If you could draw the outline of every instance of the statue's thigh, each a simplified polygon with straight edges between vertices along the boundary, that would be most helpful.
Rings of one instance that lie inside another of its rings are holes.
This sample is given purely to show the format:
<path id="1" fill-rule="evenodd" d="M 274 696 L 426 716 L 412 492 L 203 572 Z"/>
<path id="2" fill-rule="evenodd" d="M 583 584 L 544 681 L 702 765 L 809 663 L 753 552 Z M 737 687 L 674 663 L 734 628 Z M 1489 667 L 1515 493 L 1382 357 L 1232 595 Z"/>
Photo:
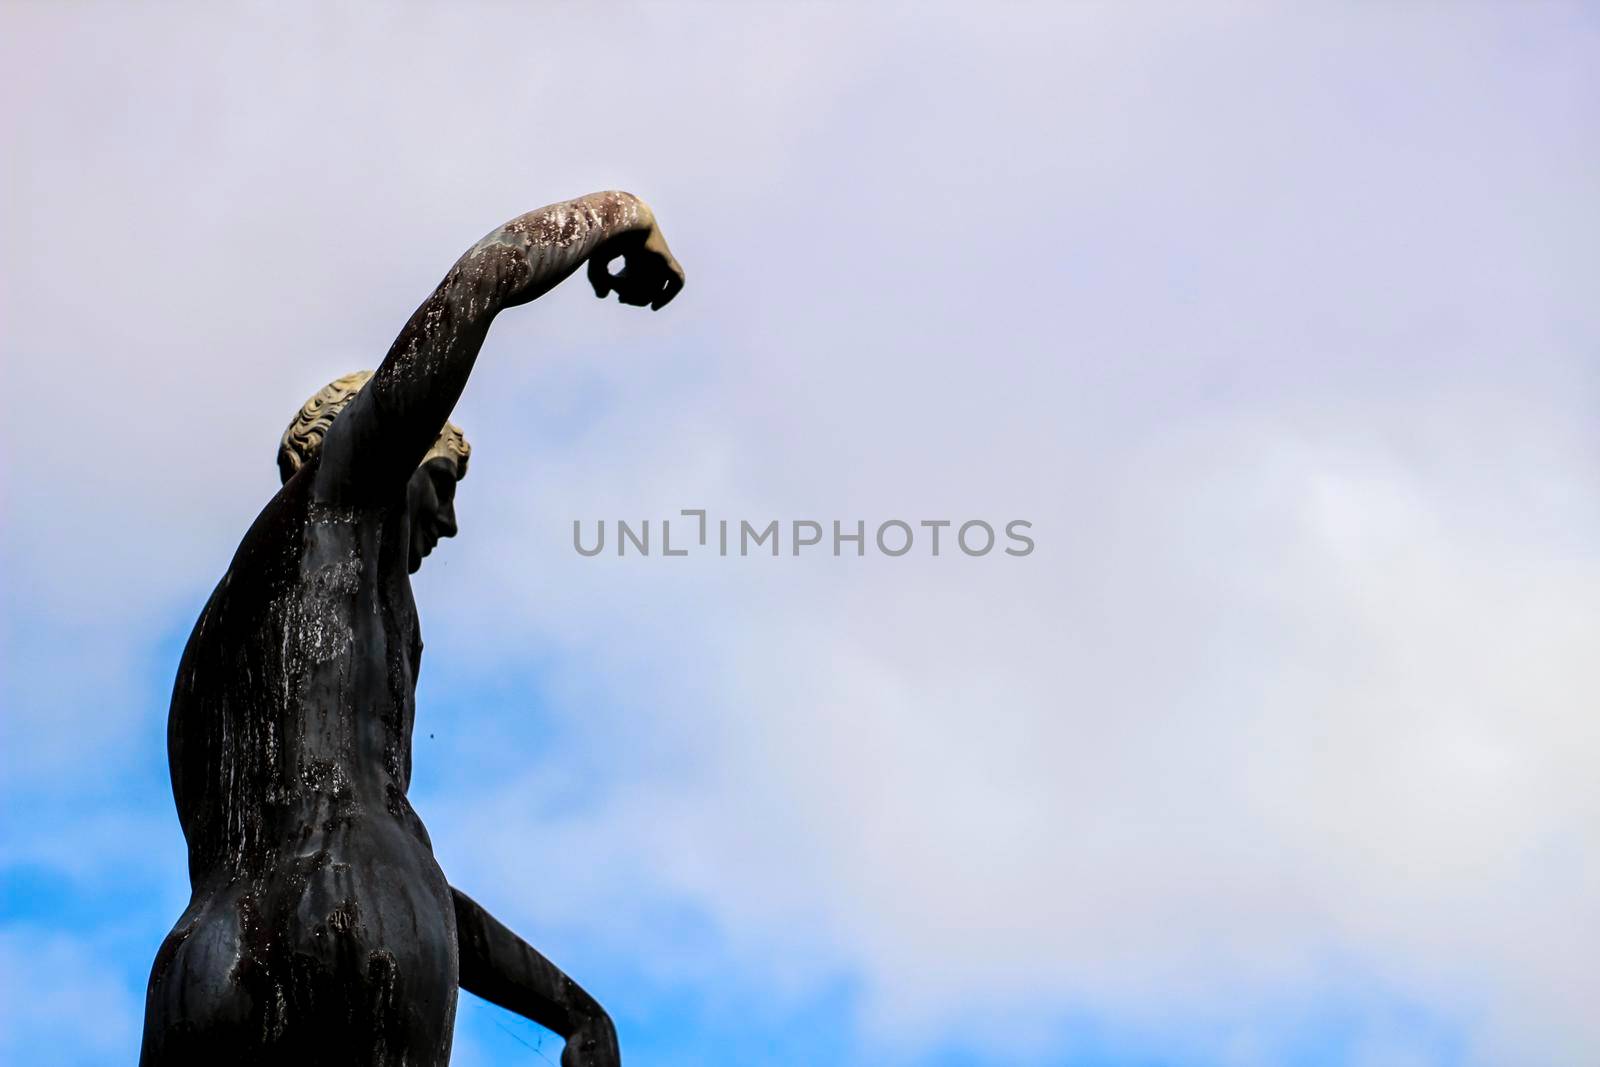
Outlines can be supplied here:
<path id="1" fill-rule="evenodd" d="M 158 952 L 148 994 L 142 1067 L 225 1063 L 311 1067 L 319 1064 L 427 1067 L 448 1063 L 456 1000 L 454 968 L 437 962 L 438 946 L 417 943 L 415 924 L 391 945 L 379 913 L 392 910 L 392 903 L 374 898 L 364 910 L 357 899 L 344 897 L 349 921 L 306 924 L 289 918 L 298 908 L 268 893 L 266 901 L 253 897 L 217 899 L 180 922 Z"/>
<path id="2" fill-rule="evenodd" d="M 409 1048 L 412 1063 L 445 1062 L 453 1029 L 458 985 L 458 968 L 454 908 L 449 888 L 431 855 L 420 849 L 348 847 L 334 859 L 299 878 L 296 898 L 280 900 L 275 925 L 293 951 L 286 968 L 294 991 L 289 1004 L 304 1016 L 326 1017 L 330 1011 L 348 1020 L 359 1063 L 386 1062 L 390 1052 Z M 275 959 L 275 971 L 284 972 L 286 963 Z"/>
<path id="3" fill-rule="evenodd" d="M 250 1048 L 251 999 L 233 978 L 239 955 L 239 927 L 201 913 L 186 913 L 158 949 L 148 987 L 140 1067 L 165 1067 L 205 1062 L 207 1057 L 221 1056 L 226 1049 Z"/>

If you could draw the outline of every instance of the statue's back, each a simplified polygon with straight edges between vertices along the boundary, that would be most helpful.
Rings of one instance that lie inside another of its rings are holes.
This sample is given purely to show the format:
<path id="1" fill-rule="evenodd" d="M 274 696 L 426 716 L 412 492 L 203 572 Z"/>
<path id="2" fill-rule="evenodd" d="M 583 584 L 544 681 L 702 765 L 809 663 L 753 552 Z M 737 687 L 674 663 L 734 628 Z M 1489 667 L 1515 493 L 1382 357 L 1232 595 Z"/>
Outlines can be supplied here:
<path id="1" fill-rule="evenodd" d="M 427 834 L 407 800 L 414 686 L 421 646 L 406 568 L 404 499 L 386 508 L 334 508 L 310 500 L 314 465 L 290 480 L 254 523 L 196 626 L 182 660 L 169 719 L 169 750 L 174 790 L 190 853 L 192 902 L 162 947 L 152 972 L 143 1062 L 384 1063 L 445 1063 L 453 1021 L 458 966 L 450 889 L 432 856 Z"/>

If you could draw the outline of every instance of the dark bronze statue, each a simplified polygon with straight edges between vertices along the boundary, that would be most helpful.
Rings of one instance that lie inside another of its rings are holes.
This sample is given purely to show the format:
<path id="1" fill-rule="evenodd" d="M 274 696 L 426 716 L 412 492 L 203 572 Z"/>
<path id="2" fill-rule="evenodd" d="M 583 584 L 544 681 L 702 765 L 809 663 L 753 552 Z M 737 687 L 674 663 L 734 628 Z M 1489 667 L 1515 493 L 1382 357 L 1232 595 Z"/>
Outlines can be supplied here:
<path id="1" fill-rule="evenodd" d="M 408 801 L 415 685 L 422 647 L 409 577 L 439 540 L 456 534 L 453 498 L 470 452 L 458 428 L 447 422 L 495 315 L 550 291 L 585 261 L 597 296 L 615 291 L 623 304 L 661 308 L 677 294 L 684 279 L 648 207 L 630 194 L 606 191 L 528 213 L 489 234 L 465 254 L 410 319 L 375 373 L 341 378 L 311 399 L 285 433 L 278 461 L 284 484 L 251 526 L 192 632 L 178 671 L 167 737 L 173 790 L 188 849 L 192 900 L 157 953 L 148 985 L 142 1065 L 441 1066 L 449 1060 L 458 986 L 563 1035 L 565 1067 L 614 1065 L 620 1058 L 610 1017 L 577 984 L 448 882 L 435 861 L 427 831 Z"/>

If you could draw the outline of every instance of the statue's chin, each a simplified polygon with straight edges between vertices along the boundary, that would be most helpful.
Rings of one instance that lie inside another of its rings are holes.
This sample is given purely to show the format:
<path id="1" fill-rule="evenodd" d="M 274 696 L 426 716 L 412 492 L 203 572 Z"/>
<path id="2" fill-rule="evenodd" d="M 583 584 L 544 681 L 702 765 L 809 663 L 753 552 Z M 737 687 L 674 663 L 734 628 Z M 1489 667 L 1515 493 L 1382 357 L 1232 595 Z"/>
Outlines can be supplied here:
<path id="1" fill-rule="evenodd" d="M 409 558 L 408 563 L 409 573 L 414 574 L 420 569 L 423 559 L 429 555 L 438 542 L 438 537 L 430 535 L 427 531 L 414 531 L 408 545 Z"/>

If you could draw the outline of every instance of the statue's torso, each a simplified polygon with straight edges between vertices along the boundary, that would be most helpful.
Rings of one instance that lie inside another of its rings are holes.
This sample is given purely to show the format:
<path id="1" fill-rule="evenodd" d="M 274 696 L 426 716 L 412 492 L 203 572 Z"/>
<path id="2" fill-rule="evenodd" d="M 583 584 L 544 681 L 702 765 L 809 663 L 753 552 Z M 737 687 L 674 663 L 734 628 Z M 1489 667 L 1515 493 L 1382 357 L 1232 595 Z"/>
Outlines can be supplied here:
<path id="1" fill-rule="evenodd" d="M 180 668 L 169 719 L 169 751 L 175 796 L 189 847 L 193 901 L 157 959 L 156 971 L 173 993 L 164 1009 L 214 1037 L 255 1028 L 280 1035 L 269 1044 L 288 1054 L 339 1018 L 353 1055 L 368 1056 L 375 1041 L 418 1050 L 449 1045 L 457 969 L 454 918 L 448 885 L 433 858 L 425 829 L 408 802 L 415 681 L 422 648 L 407 570 L 408 533 L 403 495 L 387 507 L 354 508 L 316 503 L 310 497 L 312 475 L 308 470 L 290 481 L 255 522 L 193 631 Z"/>
<path id="2" fill-rule="evenodd" d="M 285 851 L 304 852 L 306 833 L 319 837 L 371 821 L 388 822 L 426 843 L 426 834 L 408 803 L 415 682 L 422 646 L 407 571 L 407 530 L 403 496 L 388 507 L 353 508 L 309 500 L 309 477 L 292 479 L 252 526 L 194 629 L 181 664 L 169 719 L 169 751 L 179 812 L 190 842 L 193 874 L 249 875 Z"/>

